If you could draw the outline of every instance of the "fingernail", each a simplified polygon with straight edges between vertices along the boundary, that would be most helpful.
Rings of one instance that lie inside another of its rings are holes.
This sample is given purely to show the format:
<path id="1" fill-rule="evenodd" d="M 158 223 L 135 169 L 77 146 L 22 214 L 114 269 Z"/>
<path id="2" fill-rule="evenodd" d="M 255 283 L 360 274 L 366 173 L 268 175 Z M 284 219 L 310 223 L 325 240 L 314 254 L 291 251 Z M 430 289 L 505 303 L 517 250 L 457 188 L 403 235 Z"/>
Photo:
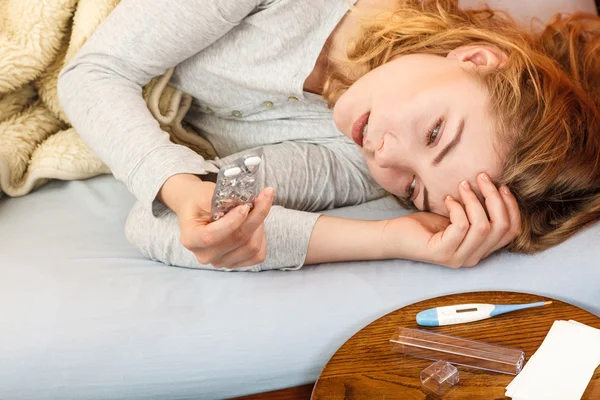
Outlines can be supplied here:
<path id="1" fill-rule="evenodd" d="M 463 181 L 462 183 L 461 181 L 461 185 L 465 190 L 469 190 L 471 189 L 470 185 L 467 181 Z"/>
<path id="2" fill-rule="evenodd" d="M 503 186 L 502 189 L 501 189 L 504 194 L 509 195 L 510 193 L 510 191 L 508 187 L 507 186 Z"/>
<path id="3" fill-rule="evenodd" d="M 267 188 L 265 194 L 268 199 L 272 199 L 274 196 L 275 191 L 274 190 L 273 188 Z"/>
<path id="4" fill-rule="evenodd" d="M 240 214 L 245 215 L 247 215 L 249 211 L 249 206 L 247 205 L 242 206 L 239 210 Z"/>
<path id="5" fill-rule="evenodd" d="M 481 179 L 486 182 L 490 182 L 490 180 L 489 176 L 485 173 L 481 173 L 480 176 Z"/>
<path id="6" fill-rule="evenodd" d="M 454 200 L 452 196 L 448 195 L 446 198 L 447 202 L 448 201 Z"/>

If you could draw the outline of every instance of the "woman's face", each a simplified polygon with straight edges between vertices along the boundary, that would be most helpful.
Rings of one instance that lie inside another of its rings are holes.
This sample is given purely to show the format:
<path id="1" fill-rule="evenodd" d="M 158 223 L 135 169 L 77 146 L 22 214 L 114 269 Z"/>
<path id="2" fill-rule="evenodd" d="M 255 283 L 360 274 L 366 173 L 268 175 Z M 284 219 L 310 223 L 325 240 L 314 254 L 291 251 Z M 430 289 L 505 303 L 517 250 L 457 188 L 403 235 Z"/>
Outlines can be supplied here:
<path id="1" fill-rule="evenodd" d="M 352 85 L 340 98 L 334 107 L 334 121 L 340 131 L 357 142 L 376 181 L 386 190 L 399 197 L 410 198 L 419 210 L 429 210 L 442 215 L 448 215 L 443 200 L 448 194 L 459 200 L 458 185 L 464 180 L 469 181 L 477 192 L 475 178 L 478 173 L 486 171 L 493 181 L 500 173 L 501 161 L 494 145 L 495 134 L 491 117 L 488 111 L 489 95 L 480 80 L 466 70 L 483 60 L 474 58 L 475 64 L 451 53 L 448 57 L 420 54 L 400 56 L 366 74 Z"/>

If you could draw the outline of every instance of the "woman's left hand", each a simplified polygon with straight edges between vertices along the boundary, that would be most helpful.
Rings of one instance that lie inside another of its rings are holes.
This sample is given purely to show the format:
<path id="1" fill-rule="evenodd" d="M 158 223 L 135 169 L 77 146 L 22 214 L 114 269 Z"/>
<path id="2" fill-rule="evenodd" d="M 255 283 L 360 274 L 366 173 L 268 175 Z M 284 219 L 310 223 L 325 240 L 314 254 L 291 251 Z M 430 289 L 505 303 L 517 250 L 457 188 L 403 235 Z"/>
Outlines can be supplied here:
<path id="1" fill-rule="evenodd" d="M 403 258 L 432 263 L 454 268 L 475 266 L 479 261 L 485 258 L 495 251 L 504 247 L 517 237 L 521 230 L 520 214 L 515 198 L 506 187 L 497 189 L 486 174 L 478 174 L 477 183 L 485 199 L 485 209 L 467 181 L 463 182 L 458 187 L 463 206 L 449 195 L 444 202 L 449 212 L 449 218 L 426 212 L 421 212 L 386 221 L 384 229 L 384 238 L 389 245 L 393 258 Z"/>

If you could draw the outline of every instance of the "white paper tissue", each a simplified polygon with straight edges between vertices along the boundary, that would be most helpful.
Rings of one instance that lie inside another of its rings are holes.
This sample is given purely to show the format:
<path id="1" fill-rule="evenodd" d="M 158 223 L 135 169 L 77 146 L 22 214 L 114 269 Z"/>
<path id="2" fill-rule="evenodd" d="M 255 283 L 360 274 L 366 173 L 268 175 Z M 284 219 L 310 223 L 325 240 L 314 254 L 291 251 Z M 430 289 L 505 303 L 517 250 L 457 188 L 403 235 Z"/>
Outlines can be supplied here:
<path id="1" fill-rule="evenodd" d="M 543 342 L 521 371 L 506 388 L 506 395 L 514 400 L 575 400 L 581 398 L 595 370 L 600 364 L 600 330 L 574 321 L 555 321 Z"/>

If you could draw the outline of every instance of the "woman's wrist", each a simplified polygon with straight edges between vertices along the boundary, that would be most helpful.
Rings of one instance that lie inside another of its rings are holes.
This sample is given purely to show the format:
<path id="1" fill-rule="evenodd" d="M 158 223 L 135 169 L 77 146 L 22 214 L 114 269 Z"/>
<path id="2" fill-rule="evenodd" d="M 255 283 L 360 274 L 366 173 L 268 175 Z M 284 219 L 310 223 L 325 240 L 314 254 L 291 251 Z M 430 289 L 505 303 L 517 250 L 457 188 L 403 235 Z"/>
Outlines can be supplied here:
<path id="1" fill-rule="evenodd" d="M 185 194 L 189 192 L 196 192 L 200 188 L 206 186 L 207 191 L 210 189 L 211 183 L 202 181 L 197 175 L 189 174 L 177 174 L 168 178 L 158 192 L 157 199 L 174 212 L 178 214 L 184 206 L 191 198 Z"/>
<path id="2" fill-rule="evenodd" d="M 317 221 L 310 238 L 308 251 L 305 264 L 314 264 L 330 262 L 367 260 L 379 260 L 389 258 L 390 251 L 386 246 L 387 242 L 383 236 L 386 221 L 376 221 L 356 220 L 325 216 L 321 216 Z"/>
<path id="3" fill-rule="evenodd" d="M 408 237 L 412 234 L 410 225 L 407 220 L 406 216 L 398 217 L 381 221 L 381 240 L 380 244 L 383 255 L 386 259 L 402 259 L 415 260 L 415 255 L 409 243 Z"/>

